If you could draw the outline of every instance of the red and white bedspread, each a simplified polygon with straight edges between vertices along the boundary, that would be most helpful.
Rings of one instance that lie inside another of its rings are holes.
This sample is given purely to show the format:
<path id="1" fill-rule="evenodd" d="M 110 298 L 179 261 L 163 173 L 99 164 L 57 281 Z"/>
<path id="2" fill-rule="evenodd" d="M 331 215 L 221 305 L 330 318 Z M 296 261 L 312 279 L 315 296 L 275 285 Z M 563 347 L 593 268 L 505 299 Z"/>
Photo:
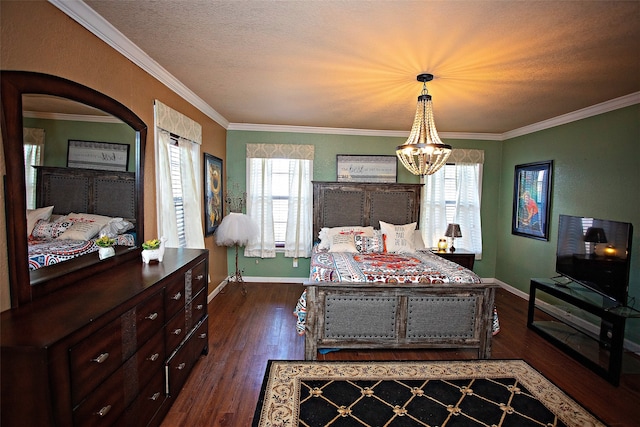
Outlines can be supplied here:
<path id="1" fill-rule="evenodd" d="M 28 251 L 28 262 L 30 270 L 35 270 L 47 266 L 59 263 L 92 252 L 98 251 L 99 247 L 95 243 L 96 239 L 88 240 L 58 239 L 32 239 L 29 240 Z M 135 239 L 132 234 L 123 234 L 116 237 L 116 245 L 127 246 L 135 246 Z"/>
<path id="2" fill-rule="evenodd" d="M 418 251 L 410 254 L 330 252 L 318 250 L 316 245 L 313 251 L 311 260 L 310 281 L 322 282 L 383 283 L 395 284 L 402 283 L 443 284 L 476 284 L 481 283 L 481 279 L 472 271 L 434 254 L 429 251 Z M 294 313 L 298 318 L 296 327 L 299 335 L 304 334 L 306 311 L 306 289 L 297 303 Z M 494 315 L 494 335 L 499 329 L 499 325 L 496 312 Z"/>

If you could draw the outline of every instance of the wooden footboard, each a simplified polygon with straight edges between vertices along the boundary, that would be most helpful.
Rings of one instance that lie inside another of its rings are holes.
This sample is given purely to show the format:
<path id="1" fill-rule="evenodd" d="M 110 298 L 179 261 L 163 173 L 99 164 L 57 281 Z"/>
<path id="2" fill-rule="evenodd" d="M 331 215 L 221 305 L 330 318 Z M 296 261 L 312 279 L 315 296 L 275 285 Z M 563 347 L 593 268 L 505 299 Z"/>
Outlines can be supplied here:
<path id="1" fill-rule="evenodd" d="M 478 350 L 478 358 L 488 359 L 491 355 L 492 321 L 496 285 L 486 284 L 454 285 L 433 285 L 411 284 L 394 285 L 373 283 L 364 284 L 324 283 L 307 283 L 306 307 L 305 360 L 316 360 L 319 348 L 355 349 L 360 348 L 408 349 L 413 348 L 473 348 Z"/>

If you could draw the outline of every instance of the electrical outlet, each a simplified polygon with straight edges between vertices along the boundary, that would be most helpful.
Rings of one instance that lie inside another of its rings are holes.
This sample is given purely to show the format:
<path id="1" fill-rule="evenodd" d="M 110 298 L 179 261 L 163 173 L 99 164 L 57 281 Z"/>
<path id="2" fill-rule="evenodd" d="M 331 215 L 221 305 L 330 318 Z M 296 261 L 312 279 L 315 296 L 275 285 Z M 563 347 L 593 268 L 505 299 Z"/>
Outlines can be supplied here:
<path id="1" fill-rule="evenodd" d="M 298 260 L 297 258 L 293 258 L 293 267 L 296 268 L 298 267 Z"/>

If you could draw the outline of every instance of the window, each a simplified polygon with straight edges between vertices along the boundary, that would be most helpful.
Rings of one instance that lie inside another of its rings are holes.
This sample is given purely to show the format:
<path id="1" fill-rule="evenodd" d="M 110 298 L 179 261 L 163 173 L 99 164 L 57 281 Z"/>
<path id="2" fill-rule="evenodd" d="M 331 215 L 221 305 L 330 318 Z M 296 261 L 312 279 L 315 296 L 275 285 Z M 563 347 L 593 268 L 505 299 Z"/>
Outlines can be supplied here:
<path id="1" fill-rule="evenodd" d="M 478 154 L 479 150 L 454 150 L 449 160 L 461 160 L 465 162 L 447 164 L 439 171 L 425 178 L 422 199 L 420 227 L 426 247 L 435 247 L 439 238 L 443 238 L 448 223 L 460 223 L 462 238 L 456 238 L 456 247 L 475 253 L 477 259 L 481 259 L 482 249 L 482 236 L 480 216 L 481 184 L 483 155 Z M 469 152 L 473 153 L 480 161 L 474 159 L 474 163 L 468 163 Z"/>
<path id="2" fill-rule="evenodd" d="M 245 256 L 268 258 L 275 257 L 276 248 L 283 249 L 285 257 L 310 257 L 312 242 L 312 206 L 313 146 L 274 144 L 247 144 L 247 213 L 259 226 L 259 236 L 245 247 Z"/>
<path id="3" fill-rule="evenodd" d="M 175 215 L 179 247 L 186 247 L 184 211 L 184 201 L 180 169 L 180 152 L 177 139 L 171 137 L 171 144 L 169 144 L 170 171 L 172 195 L 173 197 L 173 204 L 175 211 Z"/>

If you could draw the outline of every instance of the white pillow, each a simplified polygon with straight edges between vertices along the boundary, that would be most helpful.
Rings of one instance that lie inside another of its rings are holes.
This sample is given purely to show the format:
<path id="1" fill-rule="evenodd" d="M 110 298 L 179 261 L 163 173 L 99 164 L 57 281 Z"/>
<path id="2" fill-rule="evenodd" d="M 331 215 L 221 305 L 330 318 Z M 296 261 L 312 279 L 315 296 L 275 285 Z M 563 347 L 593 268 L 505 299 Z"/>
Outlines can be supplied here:
<path id="1" fill-rule="evenodd" d="M 89 240 L 96 235 L 100 229 L 100 225 L 94 222 L 77 221 L 77 219 L 72 226 L 59 236 L 56 238 L 62 240 L 66 239 L 81 240 Z"/>
<path id="2" fill-rule="evenodd" d="M 42 219 L 47 221 L 50 219 L 54 206 L 50 206 L 31 210 L 27 210 L 27 238 L 31 235 L 37 221 Z"/>
<path id="3" fill-rule="evenodd" d="M 371 226 L 344 226 L 342 227 L 337 227 L 329 228 L 325 227 L 320 230 L 318 237 L 320 238 L 320 242 L 317 248 L 327 250 L 331 248 L 331 236 L 335 234 L 346 232 L 356 233 L 366 237 L 374 237 L 374 228 Z"/>
<path id="4" fill-rule="evenodd" d="M 78 221 L 94 223 L 98 225 L 100 229 L 101 228 L 108 224 L 113 218 L 105 216 L 85 213 L 70 213 L 67 217 L 72 220 L 77 222 Z"/>
<path id="5" fill-rule="evenodd" d="M 416 222 L 404 225 L 394 225 L 380 221 L 380 228 L 385 238 L 385 244 L 388 253 L 410 253 L 415 252 L 414 239 L 414 234 L 417 223 Z"/>
<path id="6" fill-rule="evenodd" d="M 331 236 L 331 243 L 330 247 L 329 252 L 347 252 L 354 253 L 358 251 L 355 244 L 354 235 L 352 232 L 344 232 L 342 233 L 336 233 Z"/>
<path id="7" fill-rule="evenodd" d="M 423 240 L 421 231 L 419 230 L 415 230 L 414 233 L 414 246 L 416 251 L 420 250 L 424 250 L 427 248 L 426 247 Z"/>

